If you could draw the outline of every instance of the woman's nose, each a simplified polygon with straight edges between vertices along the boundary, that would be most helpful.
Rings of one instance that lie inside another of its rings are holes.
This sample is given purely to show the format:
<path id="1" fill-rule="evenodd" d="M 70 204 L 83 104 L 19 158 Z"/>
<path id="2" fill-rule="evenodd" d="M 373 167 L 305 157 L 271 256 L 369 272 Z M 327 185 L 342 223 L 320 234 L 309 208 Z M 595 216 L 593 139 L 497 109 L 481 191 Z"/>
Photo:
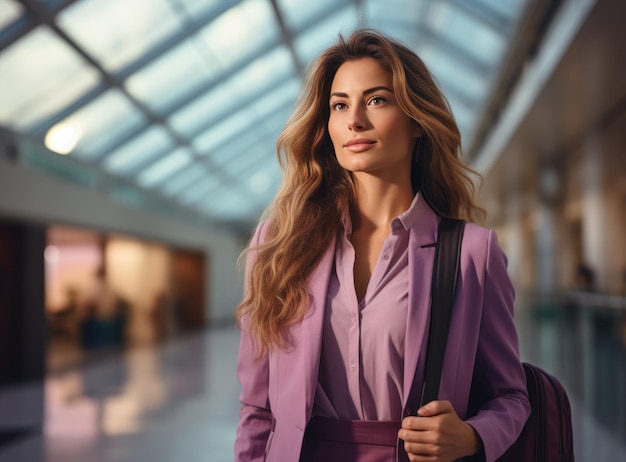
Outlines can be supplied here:
<path id="1" fill-rule="evenodd" d="M 366 125 L 365 117 L 361 109 L 357 107 L 352 109 L 349 115 L 348 122 L 348 127 L 350 130 L 359 131 L 364 129 Z"/>

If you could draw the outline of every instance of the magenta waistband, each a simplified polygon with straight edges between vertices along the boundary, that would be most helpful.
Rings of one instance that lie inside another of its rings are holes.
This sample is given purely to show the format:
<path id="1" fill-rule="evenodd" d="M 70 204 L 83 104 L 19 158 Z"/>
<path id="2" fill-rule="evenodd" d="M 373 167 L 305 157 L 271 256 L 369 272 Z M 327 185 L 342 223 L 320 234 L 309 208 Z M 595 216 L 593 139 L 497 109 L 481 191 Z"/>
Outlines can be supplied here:
<path id="1" fill-rule="evenodd" d="M 344 420 L 322 417 L 313 417 L 307 426 L 306 431 L 308 438 L 354 444 L 374 445 L 383 446 L 396 447 L 398 436 L 398 432 L 401 427 L 401 421 L 373 421 L 351 420 Z"/>

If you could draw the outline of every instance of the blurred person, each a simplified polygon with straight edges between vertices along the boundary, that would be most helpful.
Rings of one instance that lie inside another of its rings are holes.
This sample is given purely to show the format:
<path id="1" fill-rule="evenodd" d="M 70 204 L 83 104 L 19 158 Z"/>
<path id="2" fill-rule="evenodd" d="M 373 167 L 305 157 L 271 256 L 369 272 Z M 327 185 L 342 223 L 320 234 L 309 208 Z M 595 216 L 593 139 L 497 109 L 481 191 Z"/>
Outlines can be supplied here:
<path id="1" fill-rule="evenodd" d="M 497 243 L 495 232 L 471 223 L 482 211 L 474 202 L 473 172 L 460 159 L 460 134 L 447 103 L 421 59 L 403 44 L 374 31 L 359 31 L 326 50 L 311 68 L 299 102 L 277 142 L 284 178 L 281 189 L 259 225 L 247 250 L 245 295 L 237 310 L 241 339 L 237 370 L 242 389 L 240 418 L 234 447 L 236 461 L 388 461 L 405 456 L 395 449 L 404 449 L 410 460 L 449 461 L 473 454 L 493 462 L 517 439 L 530 411 L 513 318 L 514 291 L 506 271 L 506 258 Z M 405 402 L 414 374 L 423 378 L 432 270 L 439 217 L 466 219 L 458 284 L 440 390 L 441 400 L 431 402 L 402 420 L 403 410 L 420 404 Z M 474 412 L 470 412 L 470 392 L 486 396 Z"/>
<path id="2" fill-rule="evenodd" d="M 66 295 L 66 303 L 55 314 L 56 321 L 60 326 L 62 333 L 68 337 L 71 341 L 76 341 L 78 334 L 78 330 L 80 306 L 80 294 L 78 289 L 73 286 L 68 286 L 65 291 Z"/>
<path id="3" fill-rule="evenodd" d="M 596 290 L 595 283 L 595 273 L 591 267 L 587 264 L 583 262 L 578 265 L 576 273 L 576 285 L 578 290 L 587 291 L 592 292 Z"/>
<path id="4" fill-rule="evenodd" d="M 88 292 L 86 306 L 82 323 L 82 334 L 83 346 L 88 349 L 112 346 L 119 346 L 123 344 L 128 310 L 128 305 L 113 289 L 107 279 L 106 269 L 103 265 L 96 272 L 91 286 Z"/>
<path id="5" fill-rule="evenodd" d="M 96 271 L 93 278 L 92 283 L 88 291 L 87 300 L 88 309 L 87 312 L 89 317 L 101 320 L 107 320 L 114 319 L 118 314 L 118 296 L 109 283 L 107 279 L 107 273 L 105 267 L 99 267 Z"/>

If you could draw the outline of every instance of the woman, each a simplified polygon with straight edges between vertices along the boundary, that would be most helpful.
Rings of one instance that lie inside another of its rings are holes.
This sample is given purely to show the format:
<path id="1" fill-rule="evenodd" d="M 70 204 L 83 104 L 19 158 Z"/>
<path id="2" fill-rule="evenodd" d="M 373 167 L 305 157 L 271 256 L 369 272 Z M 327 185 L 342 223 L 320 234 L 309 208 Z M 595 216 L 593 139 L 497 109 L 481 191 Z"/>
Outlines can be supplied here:
<path id="1" fill-rule="evenodd" d="M 439 216 L 471 219 L 480 212 L 473 201 L 472 171 L 460 161 L 460 134 L 447 104 L 421 60 L 405 46 L 374 31 L 359 31 L 325 51 L 313 66 L 295 111 L 277 142 L 284 174 L 282 187 L 252 239 L 248 254 L 245 297 L 236 313 L 242 329 L 238 368 L 242 404 L 235 448 L 236 461 L 296 461 L 323 460 L 388 461 L 407 457 L 413 461 L 449 461 L 476 454 L 493 461 L 516 440 L 529 413 L 524 374 L 519 362 L 517 338 L 513 320 L 513 290 L 506 272 L 506 261 L 493 232 L 469 223 L 465 228 L 460 273 L 440 389 L 440 400 L 431 402 L 402 420 L 403 412 L 418 404 L 405 402 L 414 374 L 423 379 L 432 266 Z M 470 393 L 483 396 L 477 407 L 470 411 Z"/>

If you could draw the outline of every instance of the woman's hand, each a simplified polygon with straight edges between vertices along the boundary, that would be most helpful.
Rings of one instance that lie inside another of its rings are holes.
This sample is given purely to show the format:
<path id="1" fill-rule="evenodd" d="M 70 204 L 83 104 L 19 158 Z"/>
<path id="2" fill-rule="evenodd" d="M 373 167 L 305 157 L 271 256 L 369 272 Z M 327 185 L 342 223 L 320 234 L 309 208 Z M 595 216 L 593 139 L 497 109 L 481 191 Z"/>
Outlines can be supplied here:
<path id="1" fill-rule="evenodd" d="M 404 447 L 411 462 L 424 461 L 433 461 L 442 462 L 453 461 L 476 453 L 480 448 L 480 438 L 472 427 L 459 418 L 449 401 L 432 401 L 419 409 L 417 417 L 412 416 L 404 418 L 402 422 L 402 427 L 398 434 L 399 438 L 404 440 Z"/>

